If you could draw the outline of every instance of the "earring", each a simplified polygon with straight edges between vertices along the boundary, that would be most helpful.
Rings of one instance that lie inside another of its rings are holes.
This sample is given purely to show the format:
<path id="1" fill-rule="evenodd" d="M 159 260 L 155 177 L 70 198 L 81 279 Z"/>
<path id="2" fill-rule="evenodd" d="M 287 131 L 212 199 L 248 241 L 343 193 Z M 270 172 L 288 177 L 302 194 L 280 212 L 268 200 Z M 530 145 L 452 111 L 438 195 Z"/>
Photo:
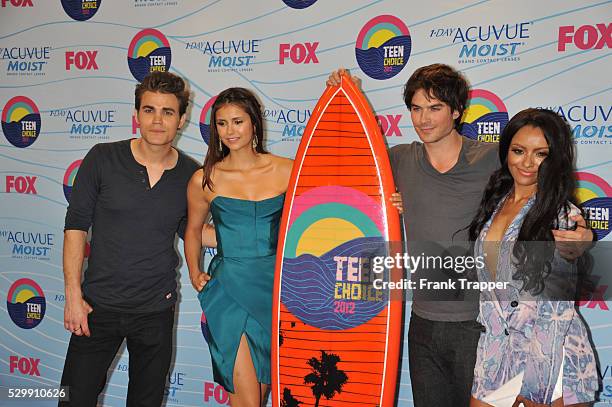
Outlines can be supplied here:
<path id="1" fill-rule="evenodd" d="M 219 139 L 219 149 L 222 154 L 223 151 L 223 145 L 221 140 L 219 137 L 218 141 Z"/>
<path id="2" fill-rule="evenodd" d="M 258 144 L 257 138 L 255 135 L 252 140 L 252 146 L 254 150 L 255 150 Z"/>

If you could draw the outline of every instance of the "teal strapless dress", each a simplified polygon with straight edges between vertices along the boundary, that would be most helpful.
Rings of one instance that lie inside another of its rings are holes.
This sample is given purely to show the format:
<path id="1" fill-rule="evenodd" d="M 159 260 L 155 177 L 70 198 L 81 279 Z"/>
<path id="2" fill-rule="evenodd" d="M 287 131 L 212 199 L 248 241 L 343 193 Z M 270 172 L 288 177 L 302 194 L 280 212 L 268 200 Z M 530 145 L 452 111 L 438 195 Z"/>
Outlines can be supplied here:
<path id="1" fill-rule="evenodd" d="M 252 201 L 219 196 L 213 199 L 210 208 L 216 231 L 217 245 L 217 254 L 211 261 L 208 271 L 212 277 L 198 296 L 208 324 L 209 336 L 208 342 L 212 360 L 214 380 L 227 390 L 234 393 L 233 372 L 237 352 L 242 334 L 246 335 L 252 358 L 259 382 L 271 384 L 270 355 L 273 282 L 278 234 L 284 199 L 283 194 L 261 201 Z"/>

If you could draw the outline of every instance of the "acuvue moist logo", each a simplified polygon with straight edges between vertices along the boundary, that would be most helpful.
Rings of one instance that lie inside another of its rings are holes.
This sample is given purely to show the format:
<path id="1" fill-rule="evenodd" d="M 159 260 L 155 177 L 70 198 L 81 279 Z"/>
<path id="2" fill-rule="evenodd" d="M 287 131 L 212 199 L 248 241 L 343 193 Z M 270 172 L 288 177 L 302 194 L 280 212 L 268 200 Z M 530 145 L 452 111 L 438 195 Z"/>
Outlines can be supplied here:
<path id="1" fill-rule="evenodd" d="M 10 143 L 16 147 L 23 148 L 27 147 L 34 143 L 40 134 L 41 118 L 38 108 L 32 100 L 24 96 L 15 96 L 7 102 L 2 112 L 2 129 L 5 136 Z"/>
<path id="2" fill-rule="evenodd" d="M 7 62 L 6 76 L 40 76 L 46 74 L 46 66 L 51 58 L 51 46 L 35 46 L 33 47 L 16 47 L 4 48 L 0 47 L 0 59 Z"/>
<path id="3" fill-rule="evenodd" d="M 573 104 L 561 106 L 553 106 L 547 107 L 565 118 L 572 128 L 572 133 L 576 144 L 601 146 L 602 145 L 612 145 L 612 104 L 598 104 L 587 101 L 582 104 Z"/>
<path id="4" fill-rule="evenodd" d="M 185 45 L 187 50 L 193 50 L 201 53 L 209 57 L 208 62 L 208 72 L 252 72 L 255 60 L 260 51 L 260 39 L 223 39 L 221 40 L 210 40 L 189 42 Z"/>
<path id="5" fill-rule="evenodd" d="M 475 140 L 492 143 L 497 143 L 501 133 L 509 120 L 508 112 L 502 100 L 492 92 L 481 89 L 472 89 L 469 94 L 468 104 L 462 118 L 462 123 L 460 131 L 462 135 Z"/>
<path id="6" fill-rule="evenodd" d="M 102 0 L 61 0 L 62 7 L 68 16 L 75 20 L 80 21 L 84 21 L 88 20 L 94 16 L 97 12 L 101 6 Z"/>
<path id="7" fill-rule="evenodd" d="M 460 45 L 457 63 L 462 64 L 505 62 L 515 62 L 520 61 L 519 53 L 526 46 L 530 36 L 530 30 L 532 23 L 528 21 L 523 22 L 496 24 L 462 27 L 436 27 L 430 30 L 430 39 L 449 39 L 452 45 Z"/>
<path id="8" fill-rule="evenodd" d="M 141 81 L 151 72 L 167 72 L 171 65 L 171 49 L 168 41 L 164 35 L 159 31 L 154 29 L 144 29 L 134 36 L 130 44 L 128 51 L 128 65 L 131 72 L 136 80 Z"/>
<path id="9" fill-rule="evenodd" d="M 278 128 L 282 127 L 282 133 L 281 140 L 286 141 L 295 141 L 300 139 L 303 135 L 307 123 L 311 116 L 311 109 L 269 109 L 265 108 L 263 114 L 264 119 Z"/>
<path id="10" fill-rule="evenodd" d="M 2 251 L 10 252 L 10 256 L 15 259 L 28 260 L 49 260 L 54 252 L 55 246 L 55 234 L 47 231 L 11 230 L 0 230 L 0 239 L 6 243 L 1 246 Z"/>
<path id="11" fill-rule="evenodd" d="M 412 44 L 411 37 L 408 28 L 401 20 L 394 16 L 390 15 L 380 15 L 372 19 L 365 24 L 358 35 L 355 48 L 357 61 L 362 71 L 371 78 L 380 80 L 392 78 L 399 73 L 407 63 L 410 56 Z"/>
<path id="12" fill-rule="evenodd" d="M 44 316 L 46 308 L 46 302 L 44 294 L 40 286 L 33 280 L 27 278 L 23 278 L 14 282 L 9 288 L 7 298 L 7 309 L 10 317 L 15 324 L 21 328 L 26 329 L 31 329 L 40 324 Z"/>

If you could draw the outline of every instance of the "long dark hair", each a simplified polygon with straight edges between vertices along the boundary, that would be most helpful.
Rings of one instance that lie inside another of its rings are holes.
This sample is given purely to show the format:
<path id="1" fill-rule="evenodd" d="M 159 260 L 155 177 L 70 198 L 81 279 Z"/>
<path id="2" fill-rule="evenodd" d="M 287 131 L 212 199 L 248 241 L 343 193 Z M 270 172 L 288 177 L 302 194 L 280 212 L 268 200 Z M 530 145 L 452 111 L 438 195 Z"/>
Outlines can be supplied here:
<path id="1" fill-rule="evenodd" d="M 493 173 L 486 188 L 477 214 L 469 227 L 470 240 L 475 241 L 486 223 L 491 217 L 498 204 L 513 189 L 514 181 L 508 168 L 507 161 L 508 150 L 514 136 L 522 127 L 529 126 L 540 128 L 548 144 L 549 153 L 539 166 L 537 178 L 537 189 L 535 201 L 525 217 L 513 250 L 514 260 L 517 270 L 512 278 L 523 281 L 522 289 L 536 295 L 544 290 L 544 280 L 551 270 L 551 262 L 554 251 L 554 239 L 551 230 L 558 227 L 557 220 L 560 213 L 569 214 L 568 201 L 576 203 L 574 196 L 576 186 L 574 160 L 574 147 L 569 125 L 558 115 L 550 110 L 529 108 L 518 113 L 508 122 L 501 135 L 499 145 L 499 155 L 501 168 Z M 549 242 L 547 243 L 529 244 L 528 242 Z"/>
<path id="2" fill-rule="evenodd" d="M 255 128 L 254 133 L 257 142 L 255 150 L 258 153 L 266 154 L 263 144 L 263 115 L 260 103 L 252 92 L 244 88 L 236 87 L 226 89 L 219 94 L 213 104 L 211 112 L 210 131 L 210 138 L 208 150 L 203 164 L 204 176 L 202 186 L 213 190 L 213 184 L 211 176 L 214 165 L 218 162 L 223 160 L 229 153 L 229 149 L 221 143 L 216 126 L 216 114 L 219 109 L 226 105 L 231 104 L 239 107 L 249 115 L 251 121 Z"/>

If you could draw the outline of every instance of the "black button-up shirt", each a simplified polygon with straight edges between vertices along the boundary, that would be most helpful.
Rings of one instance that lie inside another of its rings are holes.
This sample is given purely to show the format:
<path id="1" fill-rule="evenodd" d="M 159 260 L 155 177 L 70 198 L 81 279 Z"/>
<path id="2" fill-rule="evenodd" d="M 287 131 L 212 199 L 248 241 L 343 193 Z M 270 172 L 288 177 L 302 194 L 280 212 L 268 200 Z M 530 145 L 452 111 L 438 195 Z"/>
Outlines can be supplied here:
<path id="1" fill-rule="evenodd" d="M 87 230 L 92 226 L 91 251 L 82 286 L 84 296 L 95 305 L 105 309 L 135 313 L 162 311 L 176 302 L 176 269 L 179 260 L 174 246 L 176 233 L 182 237 L 185 228 L 187 207 L 186 188 L 190 178 L 200 165 L 180 151 L 176 167 L 165 171 L 159 181 L 151 189 L 146 169 L 135 160 L 130 147 L 130 139 L 118 142 L 98 144 L 91 149 L 81 164 L 74 183 L 65 222 L 65 230 Z"/>

